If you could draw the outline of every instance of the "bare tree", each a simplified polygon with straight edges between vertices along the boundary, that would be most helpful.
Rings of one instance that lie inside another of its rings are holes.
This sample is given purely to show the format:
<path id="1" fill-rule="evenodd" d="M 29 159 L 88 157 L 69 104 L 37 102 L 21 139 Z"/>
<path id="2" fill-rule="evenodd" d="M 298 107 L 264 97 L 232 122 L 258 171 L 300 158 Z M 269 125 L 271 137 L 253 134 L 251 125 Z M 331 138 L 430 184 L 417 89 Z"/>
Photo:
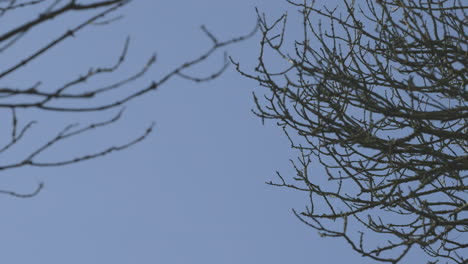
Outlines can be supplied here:
<path id="1" fill-rule="evenodd" d="M 411 249 L 422 249 L 427 255 L 428 263 L 467 263 L 468 206 L 467 202 L 468 138 L 468 97 L 467 88 L 468 41 L 466 33 L 468 22 L 466 2 L 457 0 L 344 0 L 336 7 L 321 6 L 324 2 L 303 0 L 289 3 L 300 10 L 302 25 L 294 24 L 300 31 L 290 31 L 287 13 L 269 24 L 265 14 L 259 14 L 263 36 L 260 45 L 260 53 L 255 73 L 249 73 L 236 64 L 240 73 L 256 81 L 268 91 L 264 96 L 253 95 L 257 107 L 254 112 L 263 119 L 276 120 L 300 155 L 292 162 L 297 174 L 290 180 L 279 173 L 279 182 L 268 183 L 308 193 L 310 204 L 303 212 L 294 212 L 300 220 L 319 232 L 320 236 L 343 238 L 356 252 L 380 262 L 400 263 Z M 295 41 L 290 45 L 288 33 L 294 34 Z"/>
<path id="2" fill-rule="evenodd" d="M 85 72 L 55 88 L 43 87 L 44 80 L 40 80 L 27 87 L 12 87 L 4 84 L 0 86 L 0 114 L 10 116 L 10 122 L 2 124 L 2 136 L 8 136 L 0 147 L 0 172 L 3 173 L 7 170 L 28 166 L 39 167 L 62 166 L 96 158 L 117 151 L 125 149 L 145 139 L 153 129 L 152 125 L 128 142 L 113 145 L 99 151 L 60 160 L 50 159 L 44 151 L 52 151 L 57 144 L 118 122 L 122 115 L 124 104 L 157 89 L 171 79 L 178 77 L 197 82 L 209 81 L 221 75 L 228 65 L 225 54 L 224 66 L 206 77 L 190 76 L 184 72 L 211 57 L 217 51 L 231 44 L 244 40 L 252 34 L 224 41 L 220 41 L 203 26 L 202 30 L 212 42 L 211 46 L 199 56 L 176 67 L 146 86 L 138 88 L 128 86 L 144 75 L 156 61 L 156 56 L 150 56 L 140 69 L 133 74 L 125 77 L 115 73 L 125 63 L 130 41 L 129 37 L 123 44 L 122 51 L 113 65 L 107 66 L 94 66 Z M 82 21 L 74 25 L 68 25 L 69 29 L 62 32 L 42 46 L 37 46 L 35 50 L 10 65 L 1 64 L 0 81 L 26 69 L 28 64 L 40 57 L 45 56 L 52 50 L 66 40 L 79 36 L 82 31 L 94 26 L 108 26 L 123 17 L 118 14 L 126 5 L 131 4 L 132 0 L 102 0 L 98 1 L 56 0 L 0 0 L 0 20 L 3 26 L 0 35 L 0 56 L 6 54 L 32 32 L 40 30 L 47 30 L 46 23 L 62 23 L 60 19 L 78 13 Z M 78 112 L 94 118 L 97 114 L 117 108 L 117 113 L 112 118 L 96 123 L 85 124 L 73 123 L 56 132 L 52 131 L 49 139 L 35 138 L 34 141 L 44 140 L 38 147 L 21 157 L 15 157 L 15 161 L 5 162 L 7 153 L 27 139 L 35 136 L 30 129 L 41 120 L 25 121 L 21 119 L 30 112 L 47 112 L 62 113 L 72 120 Z M 92 84 L 95 79 L 105 75 L 112 75 L 113 82 L 103 86 L 84 89 L 76 87 Z M 42 182 L 33 193 L 22 194 L 9 190 L 0 190 L 0 193 L 21 197 L 30 197 L 35 195 L 42 189 Z M 15 24 L 9 28 L 8 17 L 19 17 L 20 13 L 31 18 L 27 21 Z M 116 92 L 122 96 L 115 97 Z"/>

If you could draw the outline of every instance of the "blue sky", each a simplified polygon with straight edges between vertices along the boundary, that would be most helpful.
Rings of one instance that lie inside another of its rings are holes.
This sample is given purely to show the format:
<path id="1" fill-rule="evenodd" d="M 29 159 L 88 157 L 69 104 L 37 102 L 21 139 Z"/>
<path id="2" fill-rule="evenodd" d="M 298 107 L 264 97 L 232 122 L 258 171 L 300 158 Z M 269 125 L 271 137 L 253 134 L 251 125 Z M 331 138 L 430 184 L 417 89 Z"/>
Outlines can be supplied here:
<path id="1" fill-rule="evenodd" d="M 316 232 L 302 224 L 291 214 L 291 208 L 301 208 L 306 205 L 307 197 L 294 192 L 269 186 L 264 183 L 275 179 L 275 171 L 293 174 L 288 158 L 295 158 L 283 133 L 272 123 L 263 124 L 250 111 L 253 106 L 252 91 L 259 89 L 256 83 L 241 78 L 231 66 L 222 77 L 207 83 L 195 84 L 184 80 L 174 79 L 154 92 L 129 103 L 122 121 L 108 128 L 58 146 L 48 152 L 45 158 L 58 159 L 88 152 L 102 145 L 123 142 L 142 131 L 152 122 L 156 122 L 155 131 L 144 141 L 125 151 L 97 159 L 65 167 L 44 169 L 28 168 L 9 171 L 1 174 L 2 187 L 26 192 L 33 189 L 39 181 L 45 182 L 45 189 L 34 199 L 23 199 L 1 196 L 2 220 L 0 226 L 0 262 L 12 264 L 29 263 L 65 263 L 69 264 L 126 263 L 270 263 L 373 263 L 355 254 L 342 240 L 320 238 Z M 210 43 L 199 27 L 204 24 L 221 40 L 251 31 L 256 19 L 255 6 L 275 18 L 286 10 L 295 14 L 285 1 L 221 1 L 209 0 L 187 1 L 135 1 L 121 11 L 125 18 L 107 27 L 91 28 L 42 57 L 8 81 L 30 83 L 41 80 L 51 86 L 60 84 L 99 63 L 110 64 L 118 56 L 127 35 L 132 37 L 128 59 L 124 67 L 114 78 L 137 71 L 155 51 L 159 61 L 144 78 L 132 84 L 136 89 L 162 76 L 181 63 L 196 56 L 209 47 Z M 252 39 L 228 48 L 228 53 L 251 69 L 258 52 L 258 35 Z M 71 118 L 58 115 L 54 118 L 41 119 L 30 144 L 36 143 L 69 122 Z M 45 40 L 69 25 L 51 23 L 40 33 L 34 34 L 10 54 L 12 60 L 34 44 Z M 222 52 L 192 72 L 208 73 L 222 64 Z M 27 118 L 38 119 L 44 113 L 24 113 Z M 109 111 L 97 119 L 111 116 L 116 111 Z M 76 119 L 87 122 L 89 118 L 77 115 Z M 77 17 L 71 17 L 65 22 L 73 22 Z"/>

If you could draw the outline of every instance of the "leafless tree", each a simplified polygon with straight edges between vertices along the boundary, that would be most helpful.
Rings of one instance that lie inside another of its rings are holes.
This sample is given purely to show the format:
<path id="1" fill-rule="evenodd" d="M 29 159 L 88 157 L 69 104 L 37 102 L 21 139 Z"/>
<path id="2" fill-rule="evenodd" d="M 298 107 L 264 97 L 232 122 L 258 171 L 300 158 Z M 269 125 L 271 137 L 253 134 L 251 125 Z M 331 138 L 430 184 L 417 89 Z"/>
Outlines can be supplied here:
<path id="1" fill-rule="evenodd" d="M 54 88 L 44 87 L 43 83 L 48 80 L 40 80 L 27 87 L 12 87 L 6 84 L 0 85 L 0 112 L 3 117 L 8 116 L 10 121 L 2 124 L 1 134 L 3 143 L 0 147 L 0 173 L 4 174 L 6 170 L 28 166 L 37 167 L 63 166 L 103 156 L 115 151 L 123 150 L 145 139 L 152 132 L 152 125 L 128 142 L 113 145 L 96 152 L 60 160 L 51 160 L 45 151 L 52 151 L 55 145 L 118 122 L 122 115 L 123 106 L 128 102 L 157 89 L 171 79 L 178 77 L 197 82 L 212 80 L 222 74 L 228 64 L 225 54 L 224 66 L 206 77 L 191 76 L 185 73 L 187 69 L 193 68 L 226 46 L 243 40 L 252 34 L 224 41 L 220 41 L 203 26 L 202 30 L 213 44 L 199 56 L 176 67 L 146 86 L 138 88 L 128 86 L 144 75 L 156 61 L 156 56 L 150 56 L 140 69 L 133 74 L 125 77 L 115 73 L 126 61 L 130 41 L 129 37 L 123 44 L 122 51 L 113 65 L 107 66 L 94 66 L 84 73 Z M 134 2 L 130 0 L 102 0 L 96 1 L 60 0 L 0 0 L 0 20 L 2 25 L 0 33 L 0 56 L 7 54 L 15 45 L 19 45 L 30 33 L 40 30 L 47 30 L 44 24 L 59 23 L 63 17 L 79 14 L 81 21 L 63 32 L 42 46 L 37 46 L 33 52 L 26 54 L 10 65 L 1 64 L 0 77 L 1 82 L 17 73 L 24 71 L 28 64 L 39 58 L 47 55 L 66 40 L 78 37 L 82 31 L 95 26 L 106 27 L 123 17 L 118 13 L 123 11 L 125 6 Z M 6 162 L 5 155 L 28 138 L 35 138 L 31 128 L 41 120 L 26 121 L 21 118 L 31 112 L 51 112 L 67 114 L 67 118 L 72 120 L 78 112 L 94 118 L 97 114 L 114 109 L 118 113 L 110 119 L 95 123 L 83 124 L 73 123 L 56 132 L 50 131 L 52 136 L 46 139 L 36 137 L 34 141 L 44 140 L 37 148 L 12 162 Z M 112 75 L 113 82 L 100 87 L 91 86 L 94 80 L 104 75 Z M 21 197 L 30 197 L 35 195 L 42 189 L 42 182 L 33 193 L 23 194 L 10 190 L 0 190 L 0 193 Z M 17 23 L 8 28 L 11 23 L 11 17 L 17 17 L 30 16 L 29 20 L 22 23 Z M 85 84 L 89 89 L 76 88 Z M 122 96 L 116 98 L 116 92 Z"/>
<path id="2" fill-rule="evenodd" d="M 293 24 L 294 31 L 288 25 L 288 13 L 269 23 L 265 14 L 259 13 L 262 34 L 258 63 L 254 73 L 248 72 L 235 62 L 240 73 L 268 89 L 264 96 L 253 95 L 257 107 L 254 112 L 263 119 L 276 120 L 300 155 L 292 162 L 297 174 L 290 180 L 279 173 L 279 180 L 270 184 L 294 189 L 308 194 L 311 205 L 301 212 L 294 212 L 300 220 L 319 232 L 320 236 L 342 238 L 357 252 L 378 262 L 400 263 L 411 249 L 422 250 L 427 254 L 428 263 L 467 263 L 468 206 L 467 202 L 468 138 L 468 98 L 467 87 L 468 41 L 466 33 L 468 22 L 466 0 L 351 0 L 339 1 L 336 7 L 324 6 L 324 1 L 289 1 L 298 10 L 303 24 Z"/>

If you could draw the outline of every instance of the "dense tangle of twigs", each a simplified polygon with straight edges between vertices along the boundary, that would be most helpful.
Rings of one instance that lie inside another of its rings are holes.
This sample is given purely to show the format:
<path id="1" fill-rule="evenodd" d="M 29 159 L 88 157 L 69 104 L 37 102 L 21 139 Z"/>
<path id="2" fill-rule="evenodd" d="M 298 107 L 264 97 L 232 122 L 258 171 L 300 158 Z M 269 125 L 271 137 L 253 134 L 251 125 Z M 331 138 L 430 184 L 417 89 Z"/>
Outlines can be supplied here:
<path id="1" fill-rule="evenodd" d="M 258 63 L 254 73 L 247 72 L 236 62 L 237 68 L 241 74 L 256 81 L 269 91 L 264 97 L 254 95 L 257 108 L 255 112 L 260 118 L 277 120 L 300 155 L 293 163 L 297 173 L 292 182 L 278 173 L 280 180 L 269 184 L 301 190 L 310 196 L 310 205 L 304 212 L 294 212 L 304 223 L 317 230 L 322 237 L 339 237 L 347 241 L 354 250 L 379 262 L 400 263 L 412 248 L 421 249 L 427 254 L 429 263 L 466 263 L 468 223 L 467 184 L 468 158 L 468 94 L 467 89 L 468 39 L 466 34 L 468 27 L 467 5 L 465 1 L 453 0 L 349 0 L 341 2 L 335 9 L 324 6 L 322 1 L 289 1 L 299 9 L 302 19 L 302 30 L 292 46 L 288 46 L 288 14 L 269 24 L 265 15 L 259 13 L 263 35 Z M 316 172 L 311 164 L 315 161 L 323 166 L 325 175 Z M 276 70 L 278 65 L 285 65 L 285 70 Z M 274 54 L 278 58 L 274 64 Z"/>

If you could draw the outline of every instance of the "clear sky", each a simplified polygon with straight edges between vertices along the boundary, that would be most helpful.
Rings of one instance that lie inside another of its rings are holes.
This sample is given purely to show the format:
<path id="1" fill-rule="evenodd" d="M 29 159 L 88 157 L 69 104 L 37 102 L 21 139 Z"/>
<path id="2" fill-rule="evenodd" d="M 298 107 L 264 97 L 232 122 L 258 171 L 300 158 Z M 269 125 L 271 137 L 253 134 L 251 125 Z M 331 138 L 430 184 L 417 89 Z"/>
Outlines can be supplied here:
<path id="1" fill-rule="evenodd" d="M 300 223 L 291 212 L 292 208 L 302 209 L 307 203 L 307 197 L 295 192 L 266 185 L 266 181 L 275 180 L 275 171 L 279 170 L 285 175 L 293 173 L 288 158 L 295 158 L 287 140 L 273 123 L 262 124 L 250 111 L 253 106 L 252 91 L 260 89 L 256 83 L 241 78 L 231 66 L 221 78 L 207 83 L 196 84 L 183 80 L 173 80 L 151 93 L 128 104 L 122 121 L 106 130 L 66 143 L 48 152 L 49 159 L 58 159 L 88 152 L 101 144 L 123 142 L 142 131 L 152 122 L 156 122 L 156 129 L 145 141 L 123 152 L 66 167 L 42 169 L 30 168 L 9 171 L 1 174 L 0 183 L 2 187 L 20 191 L 32 190 L 39 181 L 46 183 L 43 191 L 32 199 L 20 199 L 0 195 L 1 218 L 0 225 L 0 263 L 97 264 L 163 263 L 167 264 L 236 263 L 251 264 L 258 263 L 279 264 L 374 263 L 355 254 L 341 239 L 321 239 L 317 232 Z M 129 74 L 140 68 L 151 54 L 157 52 L 158 62 L 146 76 L 132 85 L 138 87 L 150 83 L 179 64 L 196 56 L 209 47 L 210 43 L 199 28 L 204 24 L 221 40 L 245 33 L 251 30 L 256 21 L 255 6 L 275 18 L 286 10 L 293 14 L 297 12 L 284 1 L 222 0 L 140 1 L 132 3 L 121 11 L 126 17 L 110 26 L 89 29 L 29 66 L 23 75 L 16 75 L 14 80 L 33 83 L 39 79 L 50 85 L 57 85 L 99 63 L 108 64 L 117 56 L 127 35 L 132 37 L 128 60 L 120 74 Z M 229 48 L 227 52 L 251 70 L 259 47 L 257 37 Z M 68 119 L 58 118 L 45 120 L 37 128 L 34 143 L 57 131 Z M 53 21 L 41 35 L 32 36 L 28 45 L 45 40 L 58 32 Z M 206 73 L 222 64 L 222 52 L 194 72 Z M 17 50 L 11 56 L 19 56 L 23 50 Z"/>

